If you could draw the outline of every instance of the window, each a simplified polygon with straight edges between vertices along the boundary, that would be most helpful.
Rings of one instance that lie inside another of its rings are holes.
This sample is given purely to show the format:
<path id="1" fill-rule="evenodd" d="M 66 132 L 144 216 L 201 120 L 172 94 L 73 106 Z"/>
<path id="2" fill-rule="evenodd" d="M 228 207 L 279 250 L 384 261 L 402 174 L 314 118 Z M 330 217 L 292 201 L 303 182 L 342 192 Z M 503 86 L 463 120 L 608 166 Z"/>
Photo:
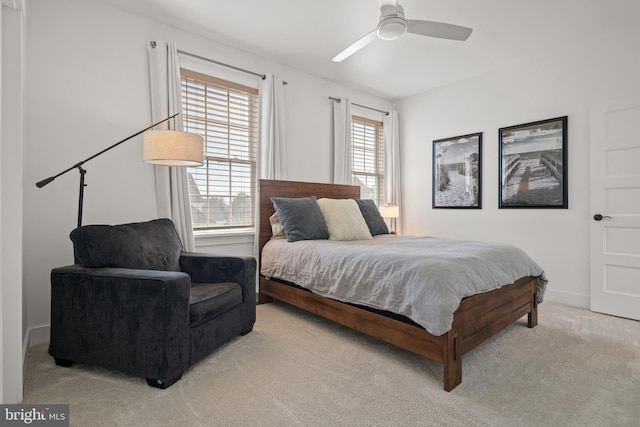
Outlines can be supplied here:
<path id="1" fill-rule="evenodd" d="M 361 186 L 361 197 L 364 199 L 372 199 L 379 205 L 384 204 L 384 157 L 383 126 L 382 122 L 356 116 L 352 116 L 352 169 L 354 184 Z"/>
<path id="2" fill-rule="evenodd" d="M 181 69 L 181 80 L 183 123 L 185 131 L 202 135 L 205 144 L 204 163 L 201 167 L 187 169 L 189 178 L 189 193 L 194 230 L 203 230 L 254 227 L 254 206 L 258 120 L 257 116 L 258 90 L 191 71 Z"/>

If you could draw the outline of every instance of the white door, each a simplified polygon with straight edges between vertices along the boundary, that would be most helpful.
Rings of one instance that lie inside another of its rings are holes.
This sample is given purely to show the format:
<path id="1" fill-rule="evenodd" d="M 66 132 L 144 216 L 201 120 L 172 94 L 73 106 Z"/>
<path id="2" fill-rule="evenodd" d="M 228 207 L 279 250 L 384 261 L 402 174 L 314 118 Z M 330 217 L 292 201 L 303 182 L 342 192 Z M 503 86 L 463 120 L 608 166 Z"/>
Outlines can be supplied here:
<path id="1" fill-rule="evenodd" d="M 595 311 L 640 320 L 640 95 L 629 98 L 593 105 L 590 110 L 591 228 L 591 309 Z"/>

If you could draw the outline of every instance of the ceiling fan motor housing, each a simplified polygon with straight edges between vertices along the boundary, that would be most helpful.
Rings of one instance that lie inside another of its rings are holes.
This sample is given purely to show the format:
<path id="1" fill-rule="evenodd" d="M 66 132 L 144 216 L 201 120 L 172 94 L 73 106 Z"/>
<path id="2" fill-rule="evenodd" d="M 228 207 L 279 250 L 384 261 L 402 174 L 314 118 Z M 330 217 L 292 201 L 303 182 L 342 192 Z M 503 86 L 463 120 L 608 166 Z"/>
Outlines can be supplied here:
<path id="1" fill-rule="evenodd" d="M 404 15 L 404 11 L 403 7 L 399 5 L 395 6 L 385 6 L 387 5 L 381 7 L 381 16 L 379 20 L 377 32 L 380 39 L 387 40 L 394 40 L 404 35 L 407 29 L 407 23 Z"/>

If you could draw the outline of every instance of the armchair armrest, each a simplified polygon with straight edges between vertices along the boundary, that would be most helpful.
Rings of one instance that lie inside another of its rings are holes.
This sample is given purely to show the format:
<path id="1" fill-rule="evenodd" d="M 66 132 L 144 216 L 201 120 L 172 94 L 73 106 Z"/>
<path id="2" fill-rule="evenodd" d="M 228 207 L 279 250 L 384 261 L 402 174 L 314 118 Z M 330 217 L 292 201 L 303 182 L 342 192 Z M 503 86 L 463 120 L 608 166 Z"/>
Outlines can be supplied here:
<path id="1" fill-rule="evenodd" d="M 202 253 L 182 252 L 180 259 L 180 266 L 182 271 L 189 274 L 192 282 L 199 283 L 232 282 L 240 283 L 242 287 L 253 284 L 252 290 L 254 294 L 256 289 L 255 284 L 256 262 L 255 258 L 238 256 L 228 256 Z"/>
<path id="2" fill-rule="evenodd" d="M 171 378 L 182 373 L 189 365 L 189 298 L 191 281 L 187 273 L 116 268 L 86 268 L 78 265 L 55 268 L 51 273 L 51 327 L 50 354 L 54 357 L 71 361 L 95 364 L 150 378 Z"/>

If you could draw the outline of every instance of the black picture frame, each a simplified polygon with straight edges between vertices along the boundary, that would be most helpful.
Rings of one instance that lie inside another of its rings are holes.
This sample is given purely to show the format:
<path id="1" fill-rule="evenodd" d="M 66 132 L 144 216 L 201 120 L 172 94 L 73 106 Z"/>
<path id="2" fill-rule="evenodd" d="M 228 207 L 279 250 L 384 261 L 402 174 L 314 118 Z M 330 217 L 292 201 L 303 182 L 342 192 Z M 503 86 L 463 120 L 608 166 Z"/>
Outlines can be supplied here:
<path id="1" fill-rule="evenodd" d="M 554 118 L 507 127 L 499 128 L 499 174 L 500 178 L 499 189 L 499 208 L 547 208 L 568 209 L 567 152 L 567 138 L 568 116 Z"/>
<path id="2" fill-rule="evenodd" d="M 482 132 L 435 140 L 433 142 L 432 191 L 432 208 L 482 209 Z"/>

